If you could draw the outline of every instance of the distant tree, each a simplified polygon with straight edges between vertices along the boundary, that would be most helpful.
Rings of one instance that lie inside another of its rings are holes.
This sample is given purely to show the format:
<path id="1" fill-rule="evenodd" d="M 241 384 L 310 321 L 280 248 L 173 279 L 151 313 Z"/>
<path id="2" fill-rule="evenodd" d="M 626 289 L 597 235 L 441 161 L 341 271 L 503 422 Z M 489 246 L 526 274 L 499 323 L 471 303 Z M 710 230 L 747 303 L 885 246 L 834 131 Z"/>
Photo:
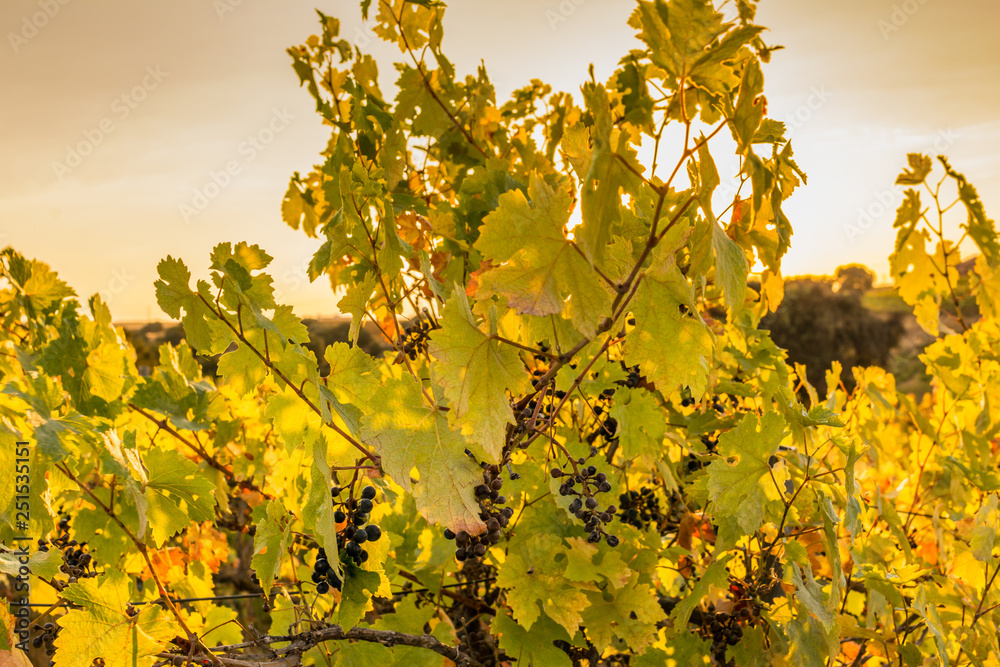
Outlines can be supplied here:
<path id="1" fill-rule="evenodd" d="M 769 330 L 775 343 L 787 351 L 789 361 L 807 365 L 809 382 L 822 393 L 827 392 L 825 374 L 833 361 L 839 361 L 844 369 L 843 380 L 849 392 L 854 386 L 854 379 L 850 369 L 855 366 L 874 366 L 886 367 L 891 351 L 898 343 L 903 332 L 901 317 L 897 315 L 884 316 L 866 309 L 861 301 L 861 280 L 849 282 L 835 293 L 831 283 L 810 278 L 805 280 L 791 279 L 786 282 L 784 299 L 776 312 L 763 318 L 761 327 Z"/>
<path id="2" fill-rule="evenodd" d="M 833 289 L 836 291 L 842 291 L 863 292 L 871 289 L 874 284 L 875 278 L 875 274 L 866 266 L 859 264 L 849 264 L 838 267 L 835 272 Z"/>

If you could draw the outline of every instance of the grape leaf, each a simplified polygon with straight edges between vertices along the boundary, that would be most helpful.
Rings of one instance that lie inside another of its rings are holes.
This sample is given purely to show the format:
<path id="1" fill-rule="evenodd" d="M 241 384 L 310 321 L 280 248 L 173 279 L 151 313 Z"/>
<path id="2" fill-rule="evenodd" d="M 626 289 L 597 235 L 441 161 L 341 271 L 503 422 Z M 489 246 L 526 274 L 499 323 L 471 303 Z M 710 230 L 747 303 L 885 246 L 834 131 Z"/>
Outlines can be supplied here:
<path id="1" fill-rule="evenodd" d="M 591 584 L 581 583 L 573 584 L 564 576 L 567 565 L 566 559 L 556 559 L 555 555 L 566 550 L 560 539 L 554 536 L 541 534 L 527 540 L 520 540 L 511 551 L 502 569 L 497 576 L 497 584 L 507 590 L 507 601 L 516 619 L 526 630 L 530 630 L 543 612 L 569 633 L 575 634 L 583 619 L 581 613 L 590 603 L 583 589 L 598 590 Z"/>
<path id="2" fill-rule="evenodd" d="M 970 545 L 973 556 L 978 560 L 989 563 L 992 558 L 992 554 L 996 541 L 997 534 L 1000 523 L 1000 509 L 998 509 L 998 497 L 996 493 L 989 493 L 973 519 L 974 526 L 970 540 Z"/>
<path id="3" fill-rule="evenodd" d="M 694 314 L 692 289 L 675 264 L 672 247 L 665 238 L 653 253 L 652 266 L 642 273 L 631 306 L 637 325 L 625 338 L 625 358 L 627 364 L 638 364 L 641 372 L 655 384 L 660 391 L 668 392 L 679 385 L 689 385 L 694 396 L 704 392 L 713 345 L 711 335 L 705 325 Z"/>
<path id="4" fill-rule="evenodd" d="M 490 625 L 492 633 L 499 636 L 499 645 L 508 655 L 517 657 L 519 663 L 530 665 L 553 667 L 570 667 L 572 663 L 566 652 L 552 644 L 555 640 L 569 641 L 571 638 L 562 627 L 546 616 L 542 616 L 535 625 L 536 630 L 532 632 L 522 624 L 515 621 L 502 611 L 496 615 Z"/>
<path id="5" fill-rule="evenodd" d="M 214 519 L 214 485 L 194 463 L 175 451 L 162 449 L 151 449 L 145 454 L 143 462 L 150 474 L 143 490 L 147 505 L 146 513 L 154 542 L 159 548 L 166 540 L 193 522 L 200 522 Z"/>
<path id="6" fill-rule="evenodd" d="M 732 552 L 711 563 L 687 596 L 678 602 L 670 614 L 675 628 L 685 628 L 693 611 L 702 601 L 709 592 L 712 587 L 724 588 L 728 582 L 729 574 L 725 566 L 732 557 Z"/>
<path id="7" fill-rule="evenodd" d="M 343 581 L 343 575 L 339 570 L 339 562 L 336 527 L 330 489 L 331 470 L 327 460 L 327 444 L 325 438 L 321 436 L 314 442 L 312 454 L 313 458 L 310 470 L 308 495 L 302 507 L 302 516 L 306 530 L 313 534 L 317 542 L 327 553 L 329 562 Z"/>
<path id="8" fill-rule="evenodd" d="M 157 301 L 163 311 L 172 318 L 182 320 L 187 341 L 200 353 L 209 355 L 223 353 L 234 339 L 234 333 L 216 319 L 207 303 L 211 303 L 212 296 L 209 292 L 209 285 L 201 280 L 197 283 L 198 291 L 193 291 L 188 285 L 191 275 L 183 262 L 169 256 L 158 263 L 157 270 L 160 278 L 154 282 Z"/>
<path id="9" fill-rule="evenodd" d="M 339 402 L 350 404 L 365 411 L 369 408 L 369 402 L 380 384 L 376 364 L 372 357 L 356 346 L 351 346 L 338 341 L 325 349 L 325 358 L 330 368 L 327 378 L 328 386 Z"/>
<path id="10" fill-rule="evenodd" d="M 406 374 L 403 378 L 388 380 L 375 394 L 371 403 L 379 409 L 361 419 L 361 438 L 381 457 L 384 470 L 403 488 L 413 494 L 418 510 L 430 523 L 441 523 L 455 531 L 465 530 L 471 534 L 479 534 L 485 530 L 485 525 L 479 517 L 479 507 L 472 490 L 482 481 L 481 469 L 465 454 L 466 444 L 460 434 L 450 429 L 444 412 L 435 406 L 428 406 L 418 381 Z M 414 468 L 420 477 L 412 481 L 410 474 Z"/>
<path id="11" fill-rule="evenodd" d="M 435 382 L 441 386 L 450 404 L 448 420 L 451 427 L 459 429 L 470 442 L 480 446 L 473 449 L 479 460 L 498 464 L 506 437 L 506 426 L 513 423 L 513 415 L 507 392 L 515 396 L 527 390 L 529 385 L 524 366 L 515 348 L 500 342 L 479 328 L 471 311 L 464 291 L 456 288 L 440 319 L 441 328 L 432 332 L 429 350 L 435 360 L 432 369 Z"/>
<path id="12" fill-rule="evenodd" d="M 505 193 L 499 197 L 500 206 L 484 218 L 479 238 L 474 245 L 494 266 L 481 274 L 479 292 L 485 296 L 491 293 L 504 296 L 510 306 L 522 314 L 541 316 L 564 314 L 581 333 L 591 339 L 596 333 L 597 324 L 607 312 L 610 304 L 610 294 L 586 259 L 573 248 L 565 232 L 572 200 L 568 191 L 552 189 L 539 177 L 533 176 L 528 187 L 529 201 L 519 189 Z"/>
<path id="13" fill-rule="evenodd" d="M 347 289 L 344 296 L 337 305 L 341 312 L 351 315 L 350 336 L 351 343 L 356 346 L 361 327 L 368 303 L 376 284 L 376 278 L 374 274 L 368 272 L 359 283 L 350 285 Z"/>
<path id="14" fill-rule="evenodd" d="M 777 451 L 779 445 L 785 434 L 785 422 L 778 413 L 770 412 L 759 419 L 754 413 L 744 416 L 735 429 L 728 431 L 720 436 L 718 443 L 718 451 L 723 458 L 715 461 L 708 468 L 708 489 L 710 498 L 715 505 L 715 516 L 722 518 L 734 518 L 744 534 L 752 534 L 760 525 L 763 518 L 764 505 L 768 498 L 763 484 L 774 486 L 769 478 L 763 483 L 762 478 L 768 477 L 770 468 L 768 461 Z M 728 462 L 732 457 L 736 459 L 735 463 Z"/>
<path id="15" fill-rule="evenodd" d="M 167 641 L 179 633 L 180 629 L 166 611 L 157 605 L 151 604 L 143 606 L 137 615 L 131 618 L 125 613 L 129 599 L 129 577 L 123 572 L 109 568 L 103 575 L 83 580 L 64 589 L 60 595 L 68 602 L 80 605 L 83 609 L 73 609 L 60 619 L 61 630 L 55 641 L 57 667 L 89 667 L 97 657 L 103 658 L 106 667 L 123 667 L 148 666 L 157 661 L 156 654 L 167 649 Z"/>
<path id="16" fill-rule="evenodd" d="M 610 588 L 602 592 L 592 592 L 588 595 L 591 605 L 583 611 L 583 620 L 588 638 L 601 650 L 611 647 L 614 636 L 620 637 L 633 652 L 640 653 L 656 639 L 657 623 L 665 620 L 666 615 L 659 603 L 656 592 L 649 584 L 633 584 L 614 591 Z"/>
<path id="17" fill-rule="evenodd" d="M 266 517 L 258 523 L 254 537 L 254 553 L 251 563 L 265 595 L 269 596 L 274 581 L 280 571 L 281 559 L 291 541 L 291 522 L 287 521 L 286 511 L 279 500 L 269 500 L 266 506 Z"/>

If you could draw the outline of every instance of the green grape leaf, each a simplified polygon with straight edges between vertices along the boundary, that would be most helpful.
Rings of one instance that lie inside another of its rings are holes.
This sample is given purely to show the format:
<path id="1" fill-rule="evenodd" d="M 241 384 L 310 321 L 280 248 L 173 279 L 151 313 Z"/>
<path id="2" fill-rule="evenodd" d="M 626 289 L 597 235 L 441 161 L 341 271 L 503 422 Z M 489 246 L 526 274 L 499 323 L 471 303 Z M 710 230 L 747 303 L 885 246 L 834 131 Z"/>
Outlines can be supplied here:
<path id="1" fill-rule="evenodd" d="M 927 601 L 926 585 L 919 585 L 911 607 L 925 623 L 933 635 L 938 651 L 938 656 L 944 666 L 948 667 L 949 661 L 948 645 L 944 628 L 935 605 Z"/>
<path id="2" fill-rule="evenodd" d="M 188 284 L 192 275 L 182 261 L 169 256 L 158 264 L 157 269 L 160 278 L 154 283 L 157 302 L 166 314 L 175 319 L 181 318 L 183 324 L 186 338 L 193 348 L 202 354 L 210 355 L 223 353 L 235 337 L 229 328 L 217 320 L 208 304 L 213 303 L 207 282 L 199 281 L 197 285 L 198 291 L 191 290 Z"/>
<path id="3" fill-rule="evenodd" d="M 563 315 L 587 338 L 595 337 L 597 324 L 607 312 L 610 304 L 610 294 L 588 261 L 575 250 L 566 235 L 565 226 L 568 221 L 572 199 L 567 190 L 550 188 L 541 178 L 534 176 L 530 181 L 527 198 L 519 189 L 500 195 L 499 207 L 484 218 L 479 238 L 474 245 L 493 266 L 481 274 L 479 292 L 485 295 L 492 293 L 505 297 L 509 306 L 521 313 L 538 316 Z"/>
<path id="4" fill-rule="evenodd" d="M 351 346 L 341 342 L 336 342 L 326 348 L 324 355 L 330 369 L 326 379 L 329 388 L 339 402 L 349 404 L 363 410 L 367 410 L 371 399 L 380 384 L 376 364 L 372 357 L 356 346 Z"/>
<path id="5" fill-rule="evenodd" d="M 623 454 L 628 460 L 638 456 L 646 456 L 651 461 L 657 459 L 662 453 L 662 439 L 666 432 L 666 425 L 662 417 L 661 407 L 650 392 L 643 390 L 635 390 L 617 389 L 614 403 L 609 414 L 617 421 L 618 429 L 617 436 L 621 444 Z"/>
<path id="6" fill-rule="evenodd" d="M 551 619 L 544 615 L 534 624 L 535 630 L 531 631 L 522 624 L 515 621 L 504 612 L 500 612 L 493 619 L 490 626 L 492 633 L 499 636 L 499 645 L 508 655 L 517 657 L 519 664 L 553 667 L 571 667 L 572 663 L 566 652 L 552 644 L 556 640 L 569 641 L 571 638 L 562 627 Z"/>
<path id="7" fill-rule="evenodd" d="M 278 393 L 273 394 L 268 397 L 264 417 L 270 419 L 285 445 L 286 452 L 291 453 L 301 446 L 306 448 L 313 443 L 320 434 L 320 416 L 313 410 L 294 392 L 293 388 L 286 386 Z"/>
<path id="8" fill-rule="evenodd" d="M 620 552 L 610 547 L 601 550 L 600 557 L 595 561 L 594 557 L 598 555 L 599 549 L 598 545 L 587 542 L 585 538 L 566 538 L 571 547 L 567 554 L 567 565 L 564 575 L 569 581 L 588 582 L 606 580 L 616 589 L 621 588 L 628 583 L 632 573 L 627 564 L 622 558 Z"/>
<path id="9" fill-rule="evenodd" d="M 693 667 L 697 665 L 704 665 L 708 667 L 712 664 L 711 657 L 711 642 L 698 636 L 684 628 L 680 628 L 671 636 L 667 637 L 667 647 L 647 650 L 642 655 L 636 656 L 630 662 L 630 667 Z M 743 665 L 741 661 L 737 664 Z"/>
<path id="10" fill-rule="evenodd" d="M 612 129 L 611 110 L 609 98 L 604 86 L 588 82 L 582 88 L 587 107 L 595 119 L 591 131 L 592 148 L 589 167 L 581 187 L 581 224 L 574 229 L 574 237 L 583 253 L 592 264 L 602 265 L 613 226 L 620 218 L 621 197 L 620 190 L 630 191 L 637 179 L 624 165 L 641 173 L 643 167 L 635 160 L 635 151 L 628 146 L 629 133 Z"/>
<path id="11" fill-rule="evenodd" d="M 83 580 L 64 589 L 60 595 L 68 602 L 80 605 L 83 609 L 72 609 L 60 621 L 61 630 L 55 641 L 57 667 L 89 667 L 97 657 L 103 658 L 106 667 L 122 667 L 149 666 L 158 660 L 156 654 L 168 648 L 168 640 L 180 633 L 180 629 L 166 611 L 156 604 L 142 606 L 137 615 L 130 618 L 126 613 L 129 597 L 129 577 L 123 572 L 108 568 L 104 575 Z"/>
<path id="12" fill-rule="evenodd" d="M 639 364 L 641 373 L 651 380 L 661 392 L 668 392 L 680 385 L 690 386 L 693 395 L 700 395 L 706 386 L 709 363 L 713 353 L 712 337 L 704 323 L 694 315 L 692 289 L 677 267 L 673 257 L 673 249 L 665 238 L 653 253 L 652 265 L 640 275 L 640 281 L 630 306 L 636 321 L 636 327 L 625 336 L 624 352 L 626 364 Z"/>
<path id="13" fill-rule="evenodd" d="M 148 480 L 145 485 L 144 494 L 147 504 L 146 514 L 155 544 L 159 548 L 168 539 L 185 528 L 192 522 L 214 520 L 214 485 L 194 463 L 174 450 L 152 449 L 145 454 L 143 462 L 148 472 Z"/>
<path id="14" fill-rule="evenodd" d="M 286 511 L 282 504 L 279 500 L 269 500 L 266 506 L 266 515 L 257 526 L 254 538 L 254 553 L 251 563 L 265 595 L 269 596 L 274 581 L 280 570 L 282 556 L 291 542 L 291 523 L 288 519 Z"/>
<path id="15" fill-rule="evenodd" d="M 59 574 L 63 561 L 61 552 L 53 549 L 48 551 L 38 550 L 30 553 L 27 565 L 31 573 L 38 577 L 52 578 Z M 18 550 L 0 552 L 0 572 L 16 578 L 22 564 L 20 560 L 23 556 Z"/>
<path id="16" fill-rule="evenodd" d="M 29 316 L 33 316 L 38 312 L 47 312 L 66 298 L 77 295 L 46 263 L 36 260 L 28 260 L 8 246 L 0 255 L 8 260 L 9 270 L 6 275 L 16 296 L 17 301 Z"/>
<path id="17" fill-rule="evenodd" d="M 240 396 L 244 396 L 256 390 L 267 376 L 268 368 L 253 349 L 263 349 L 263 340 L 264 332 L 257 330 L 251 330 L 244 333 L 250 344 L 239 341 L 235 349 L 222 355 L 218 364 L 218 373 L 230 387 Z"/>
<path id="18" fill-rule="evenodd" d="M 654 588 L 647 584 L 633 584 L 616 591 L 607 588 L 604 592 L 593 592 L 589 594 L 590 606 L 583 611 L 584 626 L 588 637 L 600 651 L 612 646 L 613 637 L 618 636 L 633 652 L 640 653 L 656 640 L 657 624 L 665 619 L 666 615 L 659 603 L 657 594 Z"/>
<path id="19" fill-rule="evenodd" d="M 313 459 L 310 469 L 308 496 L 302 507 L 302 517 L 306 530 L 313 534 L 317 542 L 327 553 L 328 560 L 336 570 L 339 566 L 337 535 L 330 489 L 331 470 L 327 460 L 327 444 L 325 438 L 321 436 L 314 442 L 312 454 Z M 338 575 L 343 580 L 342 573 L 338 571 Z"/>
<path id="20" fill-rule="evenodd" d="M 343 628 L 348 629 L 357 625 L 361 620 L 366 612 L 372 608 L 371 598 L 378 591 L 380 583 L 379 573 L 366 571 L 352 564 L 348 564 L 344 569 L 344 581 L 341 599 L 337 614 L 337 620 Z"/>
<path id="21" fill-rule="evenodd" d="M 575 634 L 583 619 L 581 613 L 590 603 L 584 589 L 596 590 L 596 586 L 585 584 L 573 584 L 565 578 L 566 559 L 555 559 L 556 554 L 565 552 L 566 548 L 560 539 L 551 535 L 541 534 L 517 543 L 516 548 L 512 549 L 497 577 L 497 584 L 507 590 L 507 602 L 519 624 L 529 631 L 543 612 L 569 633 Z"/>
<path id="22" fill-rule="evenodd" d="M 451 427 L 460 430 L 469 442 L 479 445 L 472 450 L 480 461 L 499 463 L 506 436 L 506 426 L 515 422 L 507 392 L 516 397 L 530 387 L 524 365 L 515 348 L 499 341 L 492 335 L 479 329 L 463 290 L 456 288 L 440 319 L 441 328 L 431 334 L 429 350 L 435 360 L 432 366 L 432 378 L 442 388 L 451 408 L 447 417 Z"/>
<path id="23" fill-rule="evenodd" d="M 716 261 L 715 265 L 716 281 L 722 288 L 726 304 L 732 311 L 733 321 L 737 320 L 744 307 L 745 297 L 749 267 L 744 250 L 730 238 L 717 223 L 712 223 L 712 246 Z"/>
<path id="24" fill-rule="evenodd" d="M 770 467 L 768 461 L 777 451 L 779 445 L 785 435 L 785 422 L 778 413 L 768 412 L 760 419 L 752 413 L 743 417 L 736 428 L 725 433 L 719 438 L 718 448 L 721 458 L 708 467 L 708 485 L 709 497 L 715 505 L 715 516 L 722 518 L 733 518 L 745 535 L 753 533 L 760 525 L 763 519 L 764 505 L 768 498 L 764 486 L 773 487 L 769 474 Z M 732 464 L 728 459 L 736 459 Z"/>
<path id="25" fill-rule="evenodd" d="M 481 469 L 464 452 L 467 446 L 460 434 L 450 429 L 444 412 L 435 406 L 429 406 L 418 381 L 407 375 L 399 379 L 388 380 L 374 395 L 372 404 L 377 410 L 361 419 L 361 438 L 381 457 L 383 469 L 401 486 L 413 495 L 420 513 L 431 523 L 440 523 L 456 532 L 464 530 L 473 535 L 485 531 L 485 525 L 479 517 L 479 507 L 472 490 L 482 481 Z M 413 468 L 417 470 L 419 477 L 416 481 L 410 479 Z"/>

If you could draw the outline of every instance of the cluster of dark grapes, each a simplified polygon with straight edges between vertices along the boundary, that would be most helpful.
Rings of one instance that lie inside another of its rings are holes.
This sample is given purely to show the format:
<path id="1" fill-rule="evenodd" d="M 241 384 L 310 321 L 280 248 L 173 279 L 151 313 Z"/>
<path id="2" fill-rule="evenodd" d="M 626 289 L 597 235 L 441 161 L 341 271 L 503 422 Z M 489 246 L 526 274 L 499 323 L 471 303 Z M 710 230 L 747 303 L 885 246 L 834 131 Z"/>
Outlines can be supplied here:
<path id="1" fill-rule="evenodd" d="M 331 488 L 331 499 L 335 507 L 340 506 L 335 510 L 334 517 L 336 524 L 346 524 L 337 534 L 338 550 L 359 565 L 367 561 L 370 556 L 362 545 L 380 540 L 382 533 L 378 525 L 368 523 L 377 492 L 375 487 L 369 485 L 362 489 L 360 501 L 352 497 L 341 503 L 336 500 L 342 491 L 338 485 Z M 336 573 L 336 568 L 330 565 L 325 549 L 319 548 L 311 579 L 316 585 L 317 593 L 326 594 L 332 587 L 341 591 L 343 583 Z"/>
<path id="2" fill-rule="evenodd" d="M 55 652 L 54 642 L 60 627 L 54 623 L 48 622 L 43 625 L 37 623 L 33 624 L 32 629 L 36 633 L 32 640 L 32 646 L 37 649 L 44 647 L 46 655 L 53 656 Z"/>
<path id="3" fill-rule="evenodd" d="M 516 422 L 512 432 L 512 438 L 511 442 L 514 443 L 523 435 L 527 433 L 530 421 L 535 412 L 538 402 L 532 398 L 516 416 Z M 547 402 L 543 402 L 542 406 L 538 410 L 536 420 L 543 423 L 549 419 L 553 406 Z M 561 392 L 564 396 L 566 392 Z"/>
<path id="4" fill-rule="evenodd" d="M 465 585 L 458 589 L 461 595 L 447 612 L 453 623 L 461 649 L 480 665 L 496 667 L 511 660 L 497 645 L 495 639 L 489 630 L 488 621 L 482 612 L 482 604 L 492 608 L 501 594 L 501 588 L 495 585 L 496 568 L 478 559 L 467 559 L 463 564 L 456 576 L 460 581 L 464 581 Z M 437 602 L 432 599 L 431 603 L 437 606 Z"/>
<path id="5" fill-rule="evenodd" d="M 726 408 L 721 401 L 719 395 L 713 395 L 711 401 L 712 408 L 718 413 L 725 413 Z M 688 407 L 696 404 L 695 399 L 689 396 L 687 396 L 681 399 L 681 405 L 684 407 Z"/>
<path id="6" fill-rule="evenodd" d="M 639 491 L 629 490 L 619 495 L 619 502 L 621 510 L 618 516 L 621 522 L 643 530 L 651 523 L 658 525 L 662 519 L 659 499 L 653 490 L 643 486 Z"/>
<path id="7" fill-rule="evenodd" d="M 331 587 L 338 590 L 342 590 L 343 583 L 337 574 L 335 569 L 329 564 L 325 550 L 320 547 L 315 562 L 311 579 L 316 585 L 316 590 L 318 594 L 324 594 L 328 592 Z"/>
<path id="8" fill-rule="evenodd" d="M 62 550 L 63 560 L 60 570 L 68 576 L 68 583 L 75 583 L 81 578 L 87 578 L 97 576 L 97 572 L 93 568 L 93 559 L 91 554 L 85 551 L 86 543 L 79 543 L 74 539 L 70 539 L 69 532 L 69 517 L 64 515 L 58 521 L 59 535 L 50 542 L 43 538 L 38 540 L 38 547 L 40 551 L 48 551 L 50 544 Z"/>
<path id="9" fill-rule="evenodd" d="M 711 459 L 705 459 L 691 451 L 684 459 L 685 466 L 688 473 L 692 473 L 702 469 L 711 463 Z M 703 435 L 700 440 L 705 446 L 708 454 L 713 454 L 717 453 L 717 438 L 712 438 L 707 435 Z"/>
<path id="10" fill-rule="evenodd" d="M 514 510 L 509 507 L 500 507 L 506 504 L 507 498 L 500 493 L 503 485 L 499 466 L 483 465 L 483 483 L 475 488 L 475 493 L 480 509 L 480 519 L 486 523 L 486 532 L 479 535 L 471 535 L 463 530 L 456 533 L 446 528 L 444 532 L 445 537 L 456 542 L 455 556 L 458 561 L 482 558 L 490 546 L 497 544 L 502 537 L 502 529 L 507 526 Z"/>
<path id="11" fill-rule="evenodd" d="M 608 444 L 616 444 L 618 439 L 617 435 L 618 423 L 616 419 L 610 416 L 602 417 L 610 408 L 613 403 L 613 397 L 615 393 L 615 388 L 606 388 L 598 397 L 593 408 L 593 413 L 598 417 L 598 423 L 596 429 L 587 436 L 586 440 L 588 444 L 594 444 L 599 437 L 605 439 Z"/>
<path id="12" fill-rule="evenodd" d="M 403 353 L 413 360 L 427 349 L 427 343 L 430 332 L 439 327 L 432 321 L 420 319 L 416 322 L 412 323 L 404 328 L 401 349 Z"/>
<path id="13" fill-rule="evenodd" d="M 724 651 L 726 646 L 735 646 L 742 639 L 743 631 L 741 623 L 749 620 L 752 614 L 749 607 L 744 606 L 733 615 L 722 611 L 708 617 L 712 619 L 709 624 L 708 631 L 713 641 L 712 652 L 717 653 Z"/>
<path id="14" fill-rule="evenodd" d="M 553 478 L 565 478 L 559 489 L 560 496 L 577 496 L 570 502 L 569 511 L 584 522 L 584 526 L 588 533 L 588 542 L 597 544 L 605 535 L 608 545 L 614 547 L 620 543 L 618 537 L 607 533 L 603 527 L 614 519 L 616 508 L 610 505 L 603 511 L 599 510 L 599 502 L 595 496 L 599 493 L 606 493 L 612 489 L 605 473 L 599 472 L 595 466 L 589 465 L 585 469 L 586 459 L 581 457 L 576 461 L 575 472 L 569 474 L 560 468 L 553 468 L 550 473 Z M 590 453 L 591 458 L 597 454 L 597 448 L 592 446 Z M 580 484 L 580 489 L 575 488 Z"/>
<path id="15" fill-rule="evenodd" d="M 625 365 L 624 362 L 620 362 L 622 368 L 627 374 L 626 380 L 621 380 L 615 381 L 615 384 L 628 388 L 635 388 L 639 386 L 641 382 L 641 376 L 639 372 L 639 366 L 635 365 L 630 367 Z"/>

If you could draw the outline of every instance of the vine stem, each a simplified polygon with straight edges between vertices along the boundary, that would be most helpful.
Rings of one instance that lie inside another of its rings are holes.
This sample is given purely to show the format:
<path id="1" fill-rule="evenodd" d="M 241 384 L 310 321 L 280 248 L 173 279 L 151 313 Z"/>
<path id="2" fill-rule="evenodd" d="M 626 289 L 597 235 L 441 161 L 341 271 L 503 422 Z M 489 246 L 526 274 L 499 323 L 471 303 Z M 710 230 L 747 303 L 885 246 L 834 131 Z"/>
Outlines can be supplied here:
<path id="1" fill-rule="evenodd" d="M 82 483 L 79 479 L 65 464 L 56 463 L 55 467 L 78 486 L 96 504 L 112 519 L 133 543 L 142 556 L 157 587 L 158 592 L 165 604 L 174 616 L 187 637 L 189 644 L 196 646 L 204 652 L 212 661 L 216 665 L 220 664 L 218 657 L 214 655 L 210 649 L 203 644 L 196 634 L 192 632 L 185 622 L 178 609 L 173 603 L 161 581 L 149 557 L 147 547 L 120 519 L 93 491 L 90 487 Z"/>
<path id="2" fill-rule="evenodd" d="M 994 571 L 992 576 L 988 580 L 984 588 L 983 594 L 978 605 L 972 621 L 969 628 L 974 627 L 978 620 L 992 609 L 994 609 L 998 606 L 996 605 L 984 611 L 983 606 L 988 596 L 990 590 L 1000 570 L 1000 562 Z M 989 563 L 987 560 L 986 567 L 987 574 L 989 570 Z"/>
<path id="3" fill-rule="evenodd" d="M 251 648 L 260 648 L 279 643 L 289 643 L 285 647 L 273 649 L 270 656 L 255 660 L 237 659 L 213 656 L 220 663 L 228 667 L 294 667 L 301 664 L 301 655 L 310 649 L 327 641 L 353 640 L 377 643 L 387 647 L 400 645 L 428 649 L 450 660 L 458 667 L 483 667 L 483 665 L 457 648 L 443 643 L 431 635 L 414 635 L 394 631 L 355 627 L 345 631 L 340 625 L 331 625 L 321 629 L 306 631 L 295 635 L 267 636 L 236 644 L 217 646 L 216 650 L 222 652 Z M 169 659 L 177 656 L 170 653 L 159 653 L 158 657 Z"/>

